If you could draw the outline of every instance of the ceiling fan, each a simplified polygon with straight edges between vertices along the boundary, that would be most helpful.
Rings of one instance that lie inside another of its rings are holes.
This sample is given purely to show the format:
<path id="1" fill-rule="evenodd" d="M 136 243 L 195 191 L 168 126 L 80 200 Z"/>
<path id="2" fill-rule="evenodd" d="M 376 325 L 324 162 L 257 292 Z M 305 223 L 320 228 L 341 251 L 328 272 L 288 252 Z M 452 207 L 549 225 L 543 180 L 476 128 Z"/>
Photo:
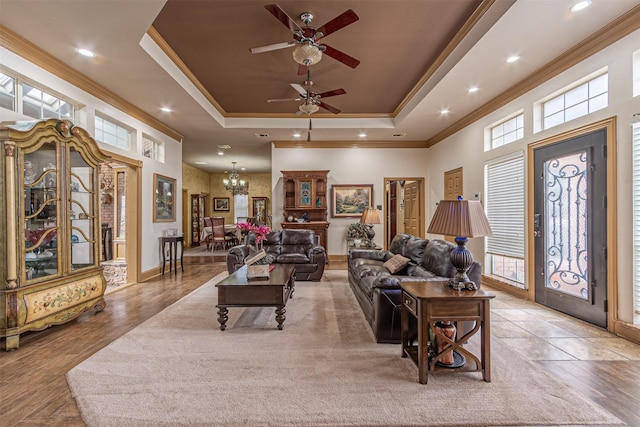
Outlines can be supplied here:
<path id="1" fill-rule="evenodd" d="M 339 109 L 327 104 L 320 99 L 345 94 L 347 92 L 342 88 L 320 93 L 315 92 L 311 90 L 313 83 L 310 77 L 310 72 L 307 68 L 307 79 L 304 83 L 305 87 L 299 84 L 293 83 L 291 85 L 299 94 L 297 98 L 275 99 L 266 100 L 269 102 L 303 101 L 304 101 L 298 108 L 297 115 L 304 114 L 309 115 L 309 126 L 308 130 L 307 141 L 310 141 L 310 131 L 312 130 L 311 115 L 319 110 L 320 107 L 332 113 L 336 114 L 341 113 Z"/>
<path id="2" fill-rule="evenodd" d="M 251 48 L 250 51 L 255 54 L 296 46 L 293 53 L 293 58 L 299 64 L 298 74 L 302 75 L 308 67 L 320 61 L 323 53 L 352 68 L 356 68 L 360 61 L 326 44 L 318 44 L 318 40 L 358 20 L 358 16 L 350 9 L 344 12 L 319 28 L 309 27 L 313 19 L 313 14 L 308 12 L 301 14 L 300 18 L 305 26 L 301 27 L 277 4 L 264 5 L 268 11 L 293 32 L 294 41 L 292 41 Z"/>

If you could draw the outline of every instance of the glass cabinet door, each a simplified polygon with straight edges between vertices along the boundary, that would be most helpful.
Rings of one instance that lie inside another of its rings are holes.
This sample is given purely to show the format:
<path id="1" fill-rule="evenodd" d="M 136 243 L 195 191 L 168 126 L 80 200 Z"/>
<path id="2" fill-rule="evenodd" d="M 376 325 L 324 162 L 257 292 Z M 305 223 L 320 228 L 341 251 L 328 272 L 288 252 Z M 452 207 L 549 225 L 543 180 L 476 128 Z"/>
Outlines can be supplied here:
<path id="1" fill-rule="evenodd" d="M 57 243 L 60 226 L 58 219 L 59 197 L 59 169 L 56 144 L 52 142 L 43 144 L 37 151 L 25 153 L 22 158 L 23 164 L 23 184 L 24 198 L 23 202 L 24 214 L 24 250 L 25 274 L 27 280 L 58 274 L 59 269 Z"/>
<path id="2" fill-rule="evenodd" d="M 95 197 L 95 169 L 86 162 L 78 151 L 71 147 L 69 153 L 70 178 L 68 183 L 70 232 L 71 251 L 70 266 L 72 270 L 94 266 L 96 258 L 96 241 L 95 230 L 96 222 L 94 201 Z"/>

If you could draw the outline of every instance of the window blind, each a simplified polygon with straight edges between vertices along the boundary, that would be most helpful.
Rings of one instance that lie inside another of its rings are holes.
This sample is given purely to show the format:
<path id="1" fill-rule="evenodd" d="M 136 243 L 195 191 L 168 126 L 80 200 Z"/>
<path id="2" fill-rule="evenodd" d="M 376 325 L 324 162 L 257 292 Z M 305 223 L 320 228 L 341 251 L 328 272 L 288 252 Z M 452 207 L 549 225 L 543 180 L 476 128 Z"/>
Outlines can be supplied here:
<path id="1" fill-rule="evenodd" d="M 521 151 L 513 155 L 505 158 L 497 159 L 485 165 L 485 179 L 486 185 L 485 210 L 494 235 L 487 238 L 487 252 L 492 254 L 524 259 L 524 223 L 525 219 L 524 204 L 524 157 Z"/>
<path id="2" fill-rule="evenodd" d="M 632 195 L 633 193 L 633 288 L 634 310 L 636 313 L 640 313 L 640 123 L 635 123 L 632 128 L 633 174 Z"/>

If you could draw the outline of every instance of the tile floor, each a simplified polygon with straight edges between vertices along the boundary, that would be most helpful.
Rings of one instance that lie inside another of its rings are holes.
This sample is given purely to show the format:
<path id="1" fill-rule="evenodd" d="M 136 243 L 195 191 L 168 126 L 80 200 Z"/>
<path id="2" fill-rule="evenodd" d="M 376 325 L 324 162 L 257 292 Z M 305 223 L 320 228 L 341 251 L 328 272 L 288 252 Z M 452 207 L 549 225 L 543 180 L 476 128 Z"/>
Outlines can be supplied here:
<path id="1" fill-rule="evenodd" d="M 502 291 L 490 289 L 497 297 L 491 301 L 491 334 L 500 339 L 528 359 L 534 361 L 589 360 L 640 360 L 640 345 L 614 335 L 605 330 L 530 301 L 520 299 Z"/>

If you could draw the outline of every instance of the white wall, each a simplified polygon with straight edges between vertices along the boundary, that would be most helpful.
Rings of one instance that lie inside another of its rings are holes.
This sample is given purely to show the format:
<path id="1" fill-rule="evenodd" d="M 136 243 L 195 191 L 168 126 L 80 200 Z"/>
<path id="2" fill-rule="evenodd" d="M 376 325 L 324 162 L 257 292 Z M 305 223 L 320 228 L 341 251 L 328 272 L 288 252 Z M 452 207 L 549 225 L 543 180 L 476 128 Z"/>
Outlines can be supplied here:
<path id="1" fill-rule="evenodd" d="M 373 184 L 373 206 L 384 205 L 384 178 L 401 177 L 425 177 L 427 169 L 427 154 L 425 149 L 372 149 L 350 148 L 328 149 L 288 148 L 272 148 L 272 171 L 273 223 L 277 229 L 283 218 L 283 202 L 282 170 L 329 170 L 327 186 L 328 191 L 327 196 L 329 201 L 331 195 L 330 190 L 332 185 L 357 184 Z M 330 255 L 345 255 L 347 251 L 345 236 L 345 230 L 348 225 L 359 220 L 355 218 L 332 218 L 329 213 L 328 246 L 327 250 Z M 374 239 L 381 246 L 384 238 L 384 225 L 374 225 L 376 235 Z"/>
<path id="2" fill-rule="evenodd" d="M 159 239 L 165 229 L 174 228 L 181 230 L 182 226 L 182 190 L 182 145 L 177 141 L 104 102 L 7 50 L 0 47 L 0 57 L 7 73 L 20 75 L 41 86 L 62 95 L 80 105 L 76 113 L 75 124 L 85 129 L 93 136 L 95 114 L 96 110 L 136 130 L 136 152 L 126 151 L 107 144 L 98 143 L 101 149 L 113 152 L 134 160 L 142 162 L 142 200 L 141 207 L 142 222 L 141 239 L 139 243 L 142 247 L 141 272 L 145 272 L 161 265 L 159 245 Z M 176 179 L 176 222 L 169 222 L 153 223 L 153 173 L 159 173 Z M 165 164 L 142 156 L 141 152 L 143 132 L 155 139 L 165 143 Z M 0 121 L 29 120 L 35 119 L 0 108 Z"/>
<path id="3" fill-rule="evenodd" d="M 618 237 L 618 285 L 619 319 L 633 324 L 632 289 L 633 282 L 631 241 L 632 221 L 631 179 L 632 175 L 631 136 L 631 124 L 640 118 L 633 115 L 640 113 L 640 97 L 632 98 L 632 53 L 640 48 L 640 30 L 636 32 L 563 73 L 452 136 L 428 150 L 427 176 L 431 186 L 431 200 L 439 200 L 443 195 L 443 175 L 445 171 L 462 166 L 464 170 L 464 197 L 471 199 L 476 192 L 482 192 L 484 184 L 484 162 L 517 151 L 524 151 L 526 164 L 527 145 L 613 116 L 617 116 L 617 153 L 608 153 L 617 157 L 617 205 Z M 609 104 L 607 108 L 539 133 L 533 134 L 533 103 L 602 67 L 608 67 L 609 77 Z M 524 139 L 485 153 L 484 148 L 484 128 L 521 109 L 524 110 L 525 124 Z M 477 238 L 469 240 L 469 248 L 475 255 L 483 253 L 484 238 Z M 432 216 L 436 205 L 430 203 L 427 218 Z M 525 230 L 527 236 L 532 234 Z"/>

